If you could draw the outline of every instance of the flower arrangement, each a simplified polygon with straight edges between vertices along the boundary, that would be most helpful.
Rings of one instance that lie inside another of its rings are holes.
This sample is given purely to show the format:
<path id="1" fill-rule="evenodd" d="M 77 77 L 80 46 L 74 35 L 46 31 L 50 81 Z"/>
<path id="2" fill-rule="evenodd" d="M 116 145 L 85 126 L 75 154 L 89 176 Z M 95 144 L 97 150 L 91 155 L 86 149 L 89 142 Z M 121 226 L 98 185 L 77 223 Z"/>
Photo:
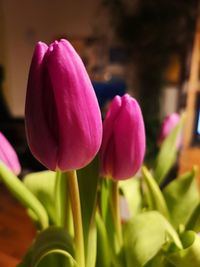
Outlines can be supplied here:
<path id="1" fill-rule="evenodd" d="M 178 149 L 177 145 L 184 122 L 184 114 L 171 124 L 168 119 L 168 126 L 163 126 L 164 132 L 155 164 L 150 170 L 146 167 L 142 167 L 145 151 L 145 129 L 142 115 L 139 105 L 136 100 L 127 94 L 122 97 L 117 96 L 113 99 L 102 125 L 100 109 L 89 78 L 81 60 L 69 42 L 65 40 L 59 40 L 49 45 L 39 42 L 36 46 L 30 69 L 26 99 L 25 118 L 28 143 L 33 154 L 48 170 L 26 175 L 22 181 L 16 177 L 20 171 L 20 167 L 16 154 L 4 136 L 0 133 L 0 174 L 1 180 L 11 192 L 26 208 L 38 231 L 31 247 L 18 267 L 156 267 L 200 267 L 200 261 L 200 209 L 199 192 L 196 183 L 196 168 L 172 181 L 164 189 L 160 190 L 160 184 L 164 181 L 176 159 Z"/>

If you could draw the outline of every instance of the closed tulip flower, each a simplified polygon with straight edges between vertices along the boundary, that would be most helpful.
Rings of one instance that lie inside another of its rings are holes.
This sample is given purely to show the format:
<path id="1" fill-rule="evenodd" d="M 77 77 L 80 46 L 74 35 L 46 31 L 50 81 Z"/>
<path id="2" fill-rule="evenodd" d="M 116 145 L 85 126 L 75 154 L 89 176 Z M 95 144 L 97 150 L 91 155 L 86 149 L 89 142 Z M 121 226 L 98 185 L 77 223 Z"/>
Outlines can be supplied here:
<path id="1" fill-rule="evenodd" d="M 158 138 L 158 143 L 159 145 L 163 143 L 163 142 L 171 132 L 176 126 L 180 120 L 180 115 L 177 113 L 173 113 L 171 114 L 165 118 L 162 124 Z M 177 148 L 179 148 L 181 144 L 181 135 L 180 135 L 177 140 Z"/>
<path id="2" fill-rule="evenodd" d="M 0 161 L 2 161 L 13 173 L 17 175 L 21 172 L 21 168 L 17 155 L 15 151 L 9 142 L 4 135 L 0 132 Z"/>
<path id="3" fill-rule="evenodd" d="M 68 41 L 63 39 L 54 42 L 48 46 L 44 43 L 40 42 L 36 45 L 30 69 L 27 90 L 25 112 L 25 118 L 27 138 L 30 149 L 34 156 L 45 166 L 51 170 L 58 170 L 67 171 L 81 168 L 88 164 L 95 156 L 99 149 L 102 137 L 102 126 L 100 110 L 98 104 L 91 82 L 82 61 L 74 49 Z"/>
<path id="4" fill-rule="evenodd" d="M 136 100 L 127 94 L 122 97 L 116 96 L 111 103 L 103 124 L 103 137 L 102 146 L 100 152 L 101 166 L 103 175 L 107 176 L 111 176 L 117 180 L 121 180 L 129 178 L 133 176 L 139 169 L 143 161 L 145 150 L 145 132 L 143 119 L 141 111 L 139 106 Z"/>

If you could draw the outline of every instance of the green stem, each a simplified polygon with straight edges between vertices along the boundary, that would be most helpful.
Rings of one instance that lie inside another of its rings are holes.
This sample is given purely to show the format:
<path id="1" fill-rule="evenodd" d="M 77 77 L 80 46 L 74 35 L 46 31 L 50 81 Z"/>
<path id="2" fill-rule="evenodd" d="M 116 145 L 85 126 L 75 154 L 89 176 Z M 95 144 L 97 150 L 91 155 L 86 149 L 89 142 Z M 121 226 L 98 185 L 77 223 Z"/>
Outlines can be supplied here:
<path id="1" fill-rule="evenodd" d="M 119 190 L 118 183 L 117 181 L 113 181 L 112 192 L 113 210 L 114 221 L 116 229 L 117 239 L 118 240 L 119 248 L 121 248 L 123 242 L 122 235 L 121 220 L 120 211 L 119 194 Z"/>
<path id="2" fill-rule="evenodd" d="M 65 219 L 65 213 L 66 195 L 66 174 L 59 171 L 57 171 L 56 174 L 56 178 L 55 195 L 55 199 L 56 211 L 57 215 L 56 218 L 56 222 L 57 226 L 59 226 L 64 227 Z"/>
<path id="3" fill-rule="evenodd" d="M 85 260 L 84 245 L 84 241 L 83 230 L 82 221 L 81 208 L 79 191 L 78 182 L 77 178 L 76 171 L 68 171 L 67 174 L 68 180 L 69 192 L 71 203 L 74 227 L 74 239 L 76 251 L 76 260 L 80 267 L 85 267 Z"/>

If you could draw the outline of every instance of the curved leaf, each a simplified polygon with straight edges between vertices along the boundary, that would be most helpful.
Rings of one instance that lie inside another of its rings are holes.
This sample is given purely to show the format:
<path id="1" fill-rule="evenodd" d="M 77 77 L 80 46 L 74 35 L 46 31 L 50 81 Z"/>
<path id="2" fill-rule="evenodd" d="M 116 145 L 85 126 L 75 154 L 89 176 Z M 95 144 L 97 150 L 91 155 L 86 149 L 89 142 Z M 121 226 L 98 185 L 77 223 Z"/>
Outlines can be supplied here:
<path id="1" fill-rule="evenodd" d="M 173 228 L 163 216 L 159 213 L 155 211 L 151 211 L 149 212 L 145 212 L 136 216 L 129 222 L 124 226 L 124 249 L 127 263 L 127 267 L 141 267 L 143 266 L 156 255 L 169 238 L 180 248 L 182 248 L 182 245 L 177 234 Z"/>
<path id="2" fill-rule="evenodd" d="M 48 227 L 49 222 L 48 221 L 48 216 L 45 209 L 41 203 L 27 187 L 9 170 L 3 163 L 4 162 L 0 162 L 0 178 L 7 187 L 18 200 L 27 208 L 32 210 L 33 212 L 37 217 L 40 224 L 41 228 L 45 228 Z"/>
<path id="3" fill-rule="evenodd" d="M 40 233 L 37 238 L 33 246 L 32 250 L 32 254 L 31 267 L 36 267 L 41 265 L 39 265 L 47 256 L 47 259 L 49 255 L 56 254 L 60 254 L 64 256 L 67 260 L 70 267 L 77 267 L 78 265 L 74 259 L 73 254 L 74 256 L 74 251 L 72 239 L 70 237 L 63 228 L 55 227 L 51 227 L 46 230 Z M 58 258 L 53 259 L 55 260 L 57 259 L 57 262 L 55 262 L 59 267 L 60 265 L 60 261 Z"/>
<path id="4" fill-rule="evenodd" d="M 171 219 L 174 226 L 176 229 L 181 224 L 186 225 L 195 209 L 199 203 L 199 192 L 197 183 L 196 178 L 196 171 L 194 168 L 192 171 L 185 174 L 179 177 L 166 186 L 163 192 L 168 208 L 170 211 Z"/>
<path id="5" fill-rule="evenodd" d="M 51 171 L 40 171 L 42 172 L 37 172 L 29 174 L 24 177 L 23 181 L 25 185 L 37 198 L 43 205 L 46 209 L 51 221 L 56 224 L 56 214 L 55 195 L 56 177 L 56 173 Z"/>
<path id="6" fill-rule="evenodd" d="M 142 197 L 141 188 L 141 180 L 136 177 L 135 178 L 129 179 L 122 181 L 119 182 L 119 186 L 127 202 L 128 206 L 128 210 L 130 217 L 131 217 L 141 212 L 142 208 L 143 201 Z"/>
<path id="7" fill-rule="evenodd" d="M 146 167 L 143 167 L 142 170 L 144 181 L 145 184 L 147 188 L 147 190 L 146 194 L 148 194 L 148 196 L 147 200 L 149 200 L 151 205 L 151 209 L 154 209 L 158 211 L 167 218 L 169 218 L 169 213 L 165 200 L 161 191 L 158 185 L 154 179 L 151 174 Z"/>
<path id="8" fill-rule="evenodd" d="M 161 249 L 156 256 L 151 259 L 151 260 L 146 263 L 144 267 L 174 267 L 174 265 L 168 261 L 167 260 L 164 254 L 162 249 Z"/>
<path id="9" fill-rule="evenodd" d="M 171 262 L 174 266 L 179 267 L 199 267 L 200 265 L 200 238 L 195 232 L 191 231 L 188 231 L 183 234 L 181 239 L 184 247 L 185 248 L 176 252 L 167 254 L 166 256 L 170 263 Z"/>

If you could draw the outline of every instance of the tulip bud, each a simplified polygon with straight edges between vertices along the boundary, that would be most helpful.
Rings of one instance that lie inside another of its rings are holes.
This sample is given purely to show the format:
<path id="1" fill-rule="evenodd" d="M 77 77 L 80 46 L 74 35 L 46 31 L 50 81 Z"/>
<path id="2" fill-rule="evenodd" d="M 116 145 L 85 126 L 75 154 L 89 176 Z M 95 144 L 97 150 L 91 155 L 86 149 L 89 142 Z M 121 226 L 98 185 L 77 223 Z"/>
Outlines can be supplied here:
<path id="1" fill-rule="evenodd" d="M 16 153 L 11 145 L 2 133 L 0 131 L 0 161 L 2 161 L 14 174 L 18 175 L 21 171 L 21 167 Z"/>
<path id="2" fill-rule="evenodd" d="M 158 143 L 159 145 L 163 143 L 163 142 L 171 132 L 176 126 L 180 120 L 180 115 L 177 113 L 173 113 L 171 114 L 165 118 L 162 124 L 158 138 Z M 181 136 L 179 136 L 177 140 L 177 148 L 179 148 L 181 144 Z"/>
<path id="3" fill-rule="evenodd" d="M 119 180 L 126 179 L 132 177 L 139 169 L 143 161 L 145 150 L 145 132 L 143 119 L 141 111 L 137 101 L 133 98 L 127 94 L 122 97 L 116 96 L 113 100 L 106 115 L 105 119 L 103 123 L 103 137 L 102 146 L 100 152 L 101 166 L 103 175 L 108 176 L 112 176 L 114 179 Z"/>
<path id="4" fill-rule="evenodd" d="M 54 42 L 48 46 L 40 41 L 36 46 L 30 69 L 27 90 L 25 112 L 25 118 L 27 138 L 30 149 L 35 157 L 45 166 L 51 170 L 60 170 L 65 171 L 82 168 L 86 165 L 94 158 L 100 147 L 102 136 L 102 126 L 101 115 L 97 100 L 90 80 L 82 61 L 74 49 L 68 41 L 63 39 Z"/>

